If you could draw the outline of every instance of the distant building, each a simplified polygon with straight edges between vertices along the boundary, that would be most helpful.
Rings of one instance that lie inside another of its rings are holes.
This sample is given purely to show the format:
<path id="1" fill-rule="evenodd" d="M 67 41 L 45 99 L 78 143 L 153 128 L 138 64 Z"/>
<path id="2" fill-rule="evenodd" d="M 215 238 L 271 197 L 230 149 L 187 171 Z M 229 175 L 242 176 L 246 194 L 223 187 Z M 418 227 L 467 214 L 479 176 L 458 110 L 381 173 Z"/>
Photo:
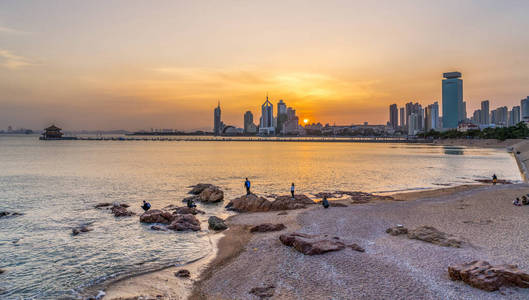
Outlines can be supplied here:
<path id="1" fill-rule="evenodd" d="M 13 131 L 12 126 L 8 126 L 7 129 L 7 133 L 12 133 Z"/>
<path id="2" fill-rule="evenodd" d="M 417 103 L 410 102 L 405 105 L 406 107 L 406 111 L 407 129 L 409 133 L 409 125 L 410 127 L 409 121 L 410 115 L 414 113 L 415 114 L 417 119 L 416 130 L 423 130 L 424 128 L 424 110 L 420 104 L 418 103 Z"/>
<path id="3" fill-rule="evenodd" d="M 462 121 L 458 126 L 457 131 L 464 132 L 465 132 L 469 130 L 480 130 L 480 129 L 479 125 L 477 125 L 471 122 L 466 121 Z"/>
<path id="4" fill-rule="evenodd" d="M 400 126 L 403 130 L 406 127 L 406 123 L 405 108 L 403 107 L 401 108 L 400 109 Z"/>
<path id="5" fill-rule="evenodd" d="M 476 124 L 481 124 L 481 111 L 482 110 L 479 109 L 475 110 L 473 114 L 472 121 Z"/>
<path id="6" fill-rule="evenodd" d="M 214 135 L 221 135 L 223 130 L 223 127 L 221 119 L 221 115 L 220 100 L 218 103 L 218 108 L 217 106 L 214 110 L 214 130 L 213 128 Z"/>
<path id="7" fill-rule="evenodd" d="M 490 119 L 490 115 L 489 108 L 490 104 L 489 100 L 485 100 L 481 102 L 481 107 L 480 114 L 481 112 L 480 119 L 480 124 L 484 125 L 488 125 L 491 124 Z"/>
<path id="8" fill-rule="evenodd" d="M 526 98 L 521 100 L 521 121 L 525 122 L 529 122 L 529 96 Z"/>
<path id="9" fill-rule="evenodd" d="M 251 111 L 247 111 L 244 115 L 244 133 L 248 134 L 257 132 L 256 127 L 253 121 L 253 115 Z"/>
<path id="10" fill-rule="evenodd" d="M 398 111 L 397 104 L 393 104 L 389 106 L 389 124 L 392 128 L 397 129 L 398 127 Z"/>
<path id="11" fill-rule="evenodd" d="M 277 111 L 276 124 L 275 126 L 277 130 L 277 133 L 281 133 L 281 131 L 283 127 L 284 122 L 288 121 L 287 120 L 287 107 L 281 98 L 277 104 Z"/>
<path id="12" fill-rule="evenodd" d="M 496 109 L 491 112 L 491 124 L 495 124 L 497 128 L 498 127 L 502 127 L 507 126 L 508 116 L 508 109 L 505 105 L 504 107 L 500 107 Z"/>
<path id="13" fill-rule="evenodd" d="M 520 121 L 520 106 L 514 106 L 510 112 L 509 110 L 508 126 L 513 126 L 517 125 Z"/>
<path id="14" fill-rule="evenodd" d="M 42 135 L 41 139 L 49 140 L 58 139 L 62 139 L 63 135 L 63 134 L 61 131 L 62 129 L 54 125 L 49 126 L 51 127 L 45 128 L 44 133 L 42 133 Z"/>
<path id="15" fill-rule="evenodd" d="M 425 109 L 425 123 L 424 130 L 427 131 L 434 130 L 439 128 L 439 107 L 438 102 L 434 102 L 434 104 L 432 104 L 428 105 Z"/>
<path id="16" fill-rule="evenodd" d="M 447 73 L 443 73 L 443 77 L 446 78 L 442 80 L 442 101 L 443 123 L 443 127 L 448 129 L 453 128 L 457 128 L 458 124 L 462 117 L 463 99 L 463 83 L 460 72 L 451 72 Z"/>
<path id="17" fill-rule="evenodd" d="M 269 100 L 267 95 L 266 100 L 262 105 L 261 108 L 262 112 L 261 117 L 259 130 L 259 134 L 269 135 L 270 134 L 274 134 L 275 132 L 274 122 L 273 109 L 273 105 Z"/>
<path id="18" fill-rule="evenodd" d="M 413 136 L 417 134 L 420 130 L 419 129 L 419 123 L 418 114 L 414 112 L 413 112 L 409 115 L 407 125 L 408 123 L 408 135 Z"/>

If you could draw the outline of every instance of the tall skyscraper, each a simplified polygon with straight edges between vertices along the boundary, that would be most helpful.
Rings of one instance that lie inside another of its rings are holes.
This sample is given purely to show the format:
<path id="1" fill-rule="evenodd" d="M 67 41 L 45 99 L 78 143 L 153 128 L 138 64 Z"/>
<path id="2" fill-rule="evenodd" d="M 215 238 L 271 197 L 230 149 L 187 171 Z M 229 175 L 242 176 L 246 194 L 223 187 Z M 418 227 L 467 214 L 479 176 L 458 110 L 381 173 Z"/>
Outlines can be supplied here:
<path id="1" fill-rule="evenodd" d="M 279 100 L 279 101 L 277 104 L 277 116 L 276 118 L 277 122 L 276 129 L 277 133 L 281 133 L 281 131 L 283 127 L 284 122 L 287 120 L 287 107 L 283 100 Z"/>
<path id="2" fill-rule="evenodd" d="M 450 72 L 446 73 L 442 73 L 444 78 L 442 82 L 442 100 L 443 122 L 443 128 L 457 128 L 459 122 L 462 116 L 463 88 L 463 83 L 460 72 Z"/>
<path id="3" fill-rule="evenodd" d="M 486 125 L 490 124 L 490 115 L 489 108 L 490 104 L 489 100 L 485 100 L 481 102 L 481 117 L 480 115 L 481 122 L 480 124 Z"/>
<path id="4" fill-rule="evenodd" d="M 408 126 L 408 135 L 416 135 L 419 131 L 419 122 L 417 113 L 413 112 L 409 115 L 407 124 Z"/>
<path id="5" fill-rule="evenodd" d="M 266 100 L 262 105 L 261 108 L 262 110 L 260 126 L 259 131 L 260 134 L 271 134 L 275 133 L 274 121 L 273 110 L 273 105 L 269 100 L 267 95 Z"/>
<path id="6" fill-rule="evenodd" d="M 525 122 L 529 122 L 529 96 L 526 98 L 521 100 L 521 121 Z"/>
<path id="7" fill-rule="evenodd" d="M 476 124 L 481 124 L 481 111 L 482 110 L 478 109 L 474 111 L 472 121 Z"/>
<path id="8" fill-rule="evenodd" d="M 508 126 L 513 126 L 517 125 L 520 121 L 520 106 L 514 106 L 510 112 L 509 110 L 509 115 Z"/>
<path id="9" fill-rule="evenodd" d="M 398 111 L 397 104 L 391 104 L 389 108 L 389 121 L 390 125 L 393 129 L 397 129 L 398 127 Z"/>
<path id="10" fill-rule="evenodd" d="M 434 129 L 434 130 L 440 128 L 439 119 L 439 107 L 438 102 L 434 102 L 433 104 L 428 105 L 425 109 L 425 123 L 424 130 L 427 131 Z"/>
<path id="11" fill-rule="evenodd" d="M 222 131 L 221 111 L 220 104 L 220 100 L 218 103 L 218 108 L 217 106 L 214 110 L 214 135 L 220 135 Z"/>
<path id="12" fill-rule="evenodd" d="M 460 114 L 459 121 L 462 121 L 467 119 L 466 102 L 467 101 L 462 101 L 461 104 Z"/>
<path id="13" fill-rule="evenodd" d="M 421 105 L 417 103 L 410 102 L 405 105 L 406 109 L 406 120 L 409 121 L 410 119 L 410 115 L 415 112 L 415 117 L 417 120 L 417 130 L 423 130 L 424 128 L 424 111 Z M 409 132 L 409 123 L 407 123 L 407 128 Z"/>
<path id="14" fill-rule="evenodd" d="M 244 132 L 246 133 L 250 133 L 250 129 L 252 125 L 255 126 L 253 122 L 253 115 L 251 111 L 247 111 L 244 115 Z"/>
<path id="15" fill-rule="evenodd" d="M 405 119 L 406 121 L 405 110 L 403 106 L 401 109 L 400 107 L 400 125 L 402 129 L 406 128 L 406 123 Z"/>

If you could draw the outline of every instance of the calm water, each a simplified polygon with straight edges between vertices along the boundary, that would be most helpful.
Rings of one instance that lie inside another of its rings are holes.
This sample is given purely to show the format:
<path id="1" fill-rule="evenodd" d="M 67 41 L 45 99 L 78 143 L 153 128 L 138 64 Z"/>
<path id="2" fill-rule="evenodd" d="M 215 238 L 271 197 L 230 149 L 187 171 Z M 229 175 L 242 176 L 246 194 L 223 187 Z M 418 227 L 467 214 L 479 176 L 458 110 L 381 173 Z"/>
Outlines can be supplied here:
<path id="1" fill-rule="evenodd" d="M 111 277 L 134 273 L 177 263 L 181 264 L 202 257 L 212 249 L 207 233 L 207 223 L 202 224 L 203 231 L 195 233 L 154 232 L 138 222 L 138 217 L 116 219 L 107 210 L 94 210 L 93 205 L 99 202 L 115 202 L 128 203 L 135 212 L 140 213 L 141 200 L 149 200 L 155 209 L 174 203 L 180 205 L 188 190 L 187 186 L 200 182 L 213 182 L 225 189 L 225 198 L 230 199 L 243 193 L 243 178 L 248 177 L 252 180 L 253 190 L 258 193 L 288 193 L 290 184 L 294 180 L 299 193 L 341 190 L 357 190 L 375 192 L 411 190 L 469 183 L 478 178 L 489 178 L 494 172 L 501 178 L 521 180 L 516 163 L 511 155 L 501 150 L 393 144 L 316 143 L 174 142 L 132 141 L 39 141 L 36 136 L 0 136 L 0 210 L 21 211 L 24 216 L 0 219 L 0 267 L 7 270 L 0 277 L 0 299 L 34 298 L 47 299 L 75 297 L 85 287 Z M 226 216 L 222 204 L 199 207 L 208 213 L 200 218 L 204 221 L 211 215 Z M 93 223 L 94 231 L 72 237 L 71 228 L 85 223 Z"/>

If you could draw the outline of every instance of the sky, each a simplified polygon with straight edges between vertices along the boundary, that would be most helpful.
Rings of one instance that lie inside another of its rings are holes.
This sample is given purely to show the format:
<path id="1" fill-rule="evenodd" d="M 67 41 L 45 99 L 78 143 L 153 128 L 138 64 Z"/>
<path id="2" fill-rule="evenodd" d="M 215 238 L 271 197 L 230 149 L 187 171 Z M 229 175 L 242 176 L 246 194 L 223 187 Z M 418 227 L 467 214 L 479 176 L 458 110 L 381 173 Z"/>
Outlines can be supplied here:
<path id="1" fill-rule="evenodd" d="M 89 130 L 171 128 L 184 130 L 211 129 L 213 125 L 213 108 L 221 101 L 223 123 L 242 127 L 244 111 L 251 110 L 256 121 L 267 93 L 274 104 L 282 99 L 296 110 L 299 118 L 317 122 L 345 125 L 362 123 L 385 124 L 389 116 L 389 104 L 396 103 L 400 106 L 412 101 L 426 105 L 441 100 L 442 72 L 459 71 L 463 73 L 464 97 L 469 115 L 486 99 L 491 100 L 491 107 L 520 105 L 520 99 L 529 96 L 529 1 L 458 0 L 430 1 L 352 1 L 271 1 L 169 1 L 99 0 L 35 1 L 1 0 L 0 5 L 0 130 L 8 126 L 41 129 L 52 123 L 68 130 Z"/>

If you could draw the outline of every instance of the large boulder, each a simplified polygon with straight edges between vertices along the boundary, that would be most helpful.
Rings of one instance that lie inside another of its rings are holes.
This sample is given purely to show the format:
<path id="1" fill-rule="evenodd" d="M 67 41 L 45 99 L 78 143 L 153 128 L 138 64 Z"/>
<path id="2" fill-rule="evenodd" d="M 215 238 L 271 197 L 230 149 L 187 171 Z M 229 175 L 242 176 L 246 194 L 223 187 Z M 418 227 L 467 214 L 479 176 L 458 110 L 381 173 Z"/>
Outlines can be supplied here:
<path id="1" fill-rule="evenodd" d="M 311 235 L 299 233 L 282 234 L 279 238 L 284 245 L 292 247 L 298 251 L 306 255 L 314 255 L 321 254 L 332 251 L 336 251 L 344 249 L 347 245 L 338 239 L 340 238 L 334 238 L 330 239 L 326 237 L 322 237 L 317 235 Z"/>
<path id="2" fill-rule="evenodd" d="M 175 218 L 167 228 L 172 230 L 179 231 L 188 231 L 186 230 L 198 231 L 201 229 L 200 226 L 200 222 L 194 215 L 190 214 L 186 214 L 182 215 L 175 215 Z"/>
<path id="3" fill-rule="evenodd" d="M 185 278 L 189 278 L 191 275 L 190 271 L 186 269 L 182 269 L 178 271 L 173 274 L 177 277 Z"/>
<path id="4" fill-rule="evenodd" d="M 127 206 L 118 204 L 119 205 L 113 205 L 111 209 L 111 211 L 114 215 L 116 217 L 124 217 L 131 216 L 135 215 L 135 213 L 131 211 L 127 210 L 128 204 Z"/>
<path id="5" fill-rule="evenodd" d="M 219 188 L 215 186 L 210 186 L 203 190 L 199 195 L 199 200 L 202 202 L 213 203 L 222 201 L 224 198 L 224 192 Z"/>
<path id="6" fill-rule="evenodd" d="M 303 195 L 298 195 L 297 198 L 293 199 L 289 196 L 281 196 L 277 197 L 274 201 L 270 201 L 263 197 L 260 197 L 254 194 L 248 194 L 250 195 L 245 195 L 232 200 L 226 207 L 227 209 L 239 212 L 262 212 L 271 211 L 288 210 L 305 208 L 306 205 L 315 204 L 311 199 Z"/>
<path id="7" fill-rule="evenodd" d="M 147 211 L 141 215 L 140 216 L 140 222 L 145 223 L 154 223 L 169 224 L 175 219 L 175 215 L 168 211 L 167 211 L 155 209 Z"/>
<path id="8" fill-rule="evenodd" d="M 394 236 L 405 234 L 408 234 L 408 229 L 401 225 L 397 225 L 397 226 L 386 229 L 386 233 L 387 233 Z"/>
<path id="9" fill-rule="evenodd" d="M 228 226 L 226 225 L 224 220 L 215 216 L 211 216 L 208 220 L 209 229 L 211 229 L 217 231 L 224 230 L 228 228 Z"/>
<path id="10" fill-rule="evenodd" d="M 194 207 L 192 208 L 186 206 L 178 207 L 180 206 L 170 205 L 166 207 L 165 206 L 164 210 L 169 210 L 173 212 L 173 214 L 194 214 L 192 215 L 201 214 L 205 214 L 205 212 L 197 209 L 197 208 Z"/>
<path id="11" fill-rule="evenodd" d="M 514 286 L 524 288 L 529 288 L 529 274 L 525 273 L 518 269 L 516 265 L 504 265 L 494 266 L 485 261 L 480 261 L 476 260 L 471 262 L 460 265 L 449 266 L 448 271 L 450 279 L 456 281 L 460 280 L 474 287 L 488 291 L 495 291 L 504 286 Z"/>
<path id="12" fill-rule="evenodd" d="M 204 183 L 199 183 L 199 184 L 192 186 L 189 187 L 192 188 L 191 191 L 188 192 L 189 194 L 198 195 L 204 190 L 207 188 L 212 187 L 217 187 L 212 184 Z"/>
<path id="13" fill-rule="evenodd" d="M 281 223 L 277 224 L 265 223 L 263 224 L 257 225 L 250 228 L 250 232 L 254 233 L 257 232 L 265 232 L 280 231 L 285 229 L 287 227 L 283 224 Z"/>
<path id="14" fill-rule="evenodd" d="M 462 241 L 446 233 L 440 231 L 433 227 L 429 226 L 421 226 L 413 230 L 409 230 L 407 236 L 411 239 L 415 239 L 420 240 L 442 246 L 449 247 L 453 247 L 460 248 L 462 244 Z"/>
<path id="15" fill-rule="evenodd" d="M 254 295 L 260 298 L 261 299 L 272 298 L 275 292 L 275 286 L 273 285 L 267 285 L 269 286 L 261 287 L 255 287 L 250 290 L 249 293 Z"/>

